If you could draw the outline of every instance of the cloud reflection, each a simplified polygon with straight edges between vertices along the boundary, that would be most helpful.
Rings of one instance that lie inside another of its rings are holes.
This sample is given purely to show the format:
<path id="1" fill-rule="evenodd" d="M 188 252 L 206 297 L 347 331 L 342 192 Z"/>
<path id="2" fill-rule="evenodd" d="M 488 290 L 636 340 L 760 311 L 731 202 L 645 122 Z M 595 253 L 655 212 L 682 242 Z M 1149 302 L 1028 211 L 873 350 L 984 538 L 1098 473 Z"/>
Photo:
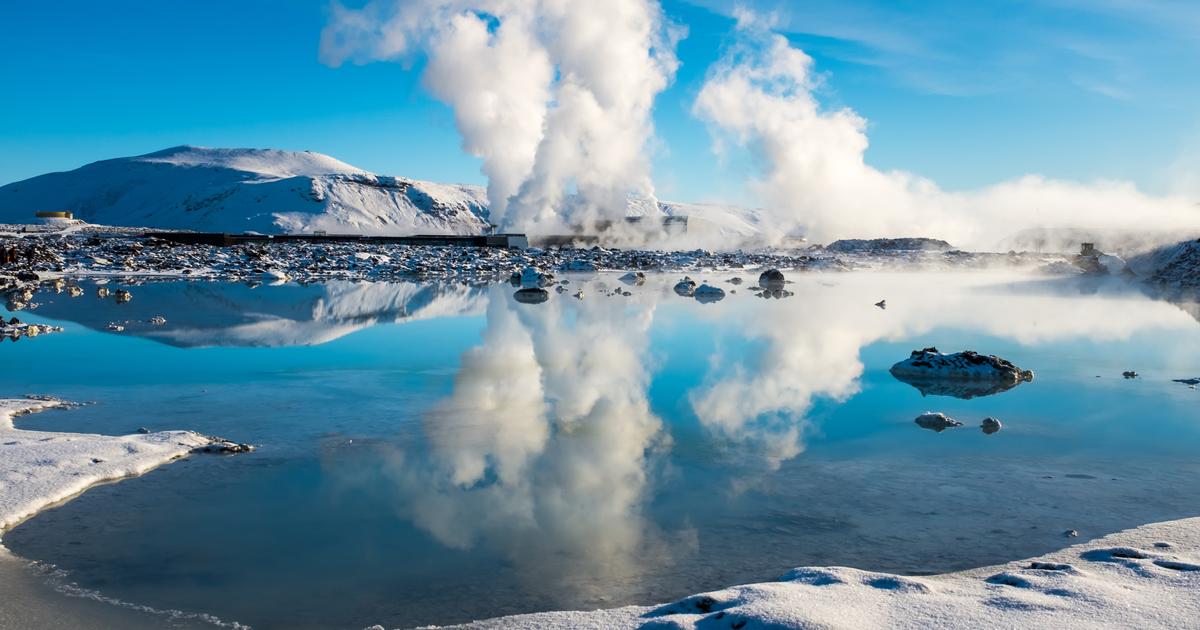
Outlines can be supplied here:
<path id="1" fill-rule="evenodd" d="M 491 290 L 483 343 L 465 353 L 451 396 L 439 402 L 423 422 L 430 449 L 398 452 L 389 471 L 402 492 L 405 515 L 444 544 L 462 549 L 482 545 L 502 554 L 533 582 L 544 583 L 547 577 L 588 576 L 587 581 L 568 580 L 556 585 L 589 595 L 589 584 L 606 583 L 637 575 L 646 562 L 666 562 L 668 538 L 655 530 L 643 516 L 651 457 L 668 443 L 662 422 L 651 410 L 647 395 L 649 380 L 646 356 L 654 303 L 622 299 L 576 301 L 557 299 L 541 305 L 518 304 L 500 287 Z"/>

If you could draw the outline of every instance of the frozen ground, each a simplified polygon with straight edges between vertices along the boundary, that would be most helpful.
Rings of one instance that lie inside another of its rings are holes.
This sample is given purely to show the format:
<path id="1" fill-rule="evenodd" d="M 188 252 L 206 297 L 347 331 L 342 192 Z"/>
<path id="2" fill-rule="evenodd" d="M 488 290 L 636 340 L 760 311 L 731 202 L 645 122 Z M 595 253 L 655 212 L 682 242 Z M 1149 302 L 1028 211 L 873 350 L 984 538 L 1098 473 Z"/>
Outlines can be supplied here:
<path id="1" fill-rule="evenodd" d="M 36 273 L 43 279 L 61 277 L 182 277 L 212 279 L 274 281 L 314 281 L 341 279 L 448 281 L 476 284 L 507 280 L 512 273 L 531 266 L 543 271 L 636 270 L 674 272 L 777 268 L 783 270 L 918 269 L 1032 269 L 1054 264 L 1069 266 L 1070 257 L 1056 254 L 1024 253 L 981 253 L 886 247 L 859 247 L 845 253 L 818 246 L 777 250 L 721 251 L 698 249 L 680 251 L 604 248 L 529 248 L 525 250 L 442 246 L 435 247 L 343 242 L 250 244 L 225 247 L 176 244 L 119 232 L 107 233 L 99 226 L 64 234 L 0 232 L 0 270 Z M 0 271 L 0 290 L 4 287 Z"/>
<path id="2" fill-rule="evenodd" d="M 47 507 L 70 498 L 99 483 L 141 474 L 158 466 L 197 450 L 224 444 L 224 441 L 188 431 L 172 431 L 111 436 L 21 430 L 14 427 L 13 417 L 67 405 L 59 400 L 0 399 L 0 533 Z"/>
<path id="3" fill-rule="evenodd" d="M 581 612 L 556 612 L 500 618 L 460 626 L 466 628 L 596 628 L 723 628 L 752 630 L 770 628 L 1079 628 L 1177 628 L 1193 626 L 1200 617 L 1200 517 L 1148 525 L 1097 539 L 1037 558 L 963 572 L 924 577 L 899 576 L 841 567 L 803 567 L 794 569 L 775 582 L 745 585 L 694 595 L 667 605 Z"/>

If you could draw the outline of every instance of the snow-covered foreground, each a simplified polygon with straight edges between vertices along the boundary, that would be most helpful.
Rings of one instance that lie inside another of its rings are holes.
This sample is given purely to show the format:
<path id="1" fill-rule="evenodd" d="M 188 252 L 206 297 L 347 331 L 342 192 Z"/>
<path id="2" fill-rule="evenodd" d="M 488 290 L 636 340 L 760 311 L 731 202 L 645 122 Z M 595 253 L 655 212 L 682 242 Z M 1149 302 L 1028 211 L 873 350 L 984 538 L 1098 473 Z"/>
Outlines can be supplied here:
<path id="1" fill-rule="evenodd" d="M 792 570 L 775 582 L 745 585 L 691 596 L 668 605 L 582 612 L 555 612 L 507 617 L 459 626 L 466 628 L 726 628 L 750 630 L 764 628 L 1157 628 L 1194 627 L 1200 616 L 1200 517 L 1149 525 L 1111 535 L 1033 559 L 962 572 L 924 577 L 908 577 L 841 567 L 803 567 Z"/>
<path id="2" fill-rule="evenodd" d="M 141 474 L 193 451 L 213 444 L 217 440 L 189 431 L 172 431 L 120 436 L 111 436 L 19 430 L 12 425 L 15 416 L 64 405 L 58 400 L 0 399 L 0 533 L 47 507 L 70 498 L 99 483 Z"/>

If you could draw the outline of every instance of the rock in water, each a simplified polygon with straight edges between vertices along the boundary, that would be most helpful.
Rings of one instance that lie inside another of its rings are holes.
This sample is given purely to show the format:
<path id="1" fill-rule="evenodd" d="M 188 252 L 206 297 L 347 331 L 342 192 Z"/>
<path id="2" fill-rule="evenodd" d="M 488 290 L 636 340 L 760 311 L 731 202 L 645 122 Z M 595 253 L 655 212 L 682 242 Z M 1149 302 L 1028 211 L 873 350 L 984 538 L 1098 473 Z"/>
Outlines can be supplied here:
<path id="1" fill-rule="evenodd" d="M 707 284 L 703 284 L 694 290 L 694 296 L 697 301 L 703 303 L 710 303 L 719 301 L 725 298 L 725 291 L 717 287 L 714 287 Z"/>
<path id="2" fill-rule="evenodd" d="M 948 428 L 961 427 L 963 423 L 953 419 L 940 412 L 927 412 L 915 418 L 915 423 L 922 427 L 939 433 Z"/>
<path id="3" fill-rule="evenodd" d="M 771 290 L 781 290 L 786 282 L 784 274 L 776 269 L 769 269 L 761 274 L 759 278 L 759 286 Z"/>
<path id="4" fill-rule="evenodd" d="M 982 355 L 972 351 L 965 351 L 951 354 L 943 354 L 933 347 L 912 351 L 909 358 L 893 365 L 890 371 L 897 378 L 906 382 L 910 379 L 952 379 L 990 381 L 1013 384 L 1032 381 L 1034 376 L 1032 371 L 1020 369 L 1011 362 L 992 355 Z"/>
<path id="5" fill-rule="evenodd" d="M 981 424 L 981 429 L 984 434 L 991 435 L 1001 430 L 1002 426 L 1001 422 L 995 418 L 991 417 L 986 417 Z"/>
<path id="6" fill-rule="evenodd" d="M 514 273 L 510 279 L 511 284 L 524 288 L 539 288 L 550 285 L 554 282 L 553 274 L 543 273 L 534 267 L 530 266 L 525 268 L 520 273 Z"/>
<path id="7" fill-rule="evenodd" d="M 544 289 L 538 288 L 522 288 L 514 293 L 514 298 L 518 302 L 528 304 L 539 304 L 545 302 L 549 299 L 549 292 Z"/>
<path id="8" fill-rule="evenodd" d="M 686 277 L 675 285 L 674 288 L 675 293 L 684 297 L 691 297 L 694 295 L 696 288 L 696 283 L 690 277 Z"/>
<path id="9" fill-rule="evenodd" d="M 639 286 L 643 284 L 646 278 L 645 273 L 639 271 L 635 272 L 630 272 L 620 277 L 620 281 L 629 285 Z"/>

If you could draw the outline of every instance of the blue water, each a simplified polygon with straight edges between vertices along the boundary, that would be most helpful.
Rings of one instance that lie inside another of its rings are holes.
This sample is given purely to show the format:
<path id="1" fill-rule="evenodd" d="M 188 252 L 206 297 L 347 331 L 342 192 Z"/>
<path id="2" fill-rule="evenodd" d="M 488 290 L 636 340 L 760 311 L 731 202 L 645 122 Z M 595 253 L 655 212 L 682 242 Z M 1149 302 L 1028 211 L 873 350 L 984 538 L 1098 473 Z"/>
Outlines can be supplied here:
<path id="1" fill-rule="evenodd" d="M 1200 375 L 1200 331 L 1195 306 L 1155 301 L 1123 283 L 996 274 L 853 274 L 796 275 L 788 300 L 763 300 L 714 276 L 733 295 L 706 306 L 671 293 L 674 278 L 654 277 L 630 297 L 609 297 L 616 277 L 572 278 L 571 291 L 540 305 L 517 304 L 510 288 L 354 284 L 259 286 L 162 282 L 134 287 L 130 304 L 97 299 L 91 284 L 80 299 L 46 293 L 24 319 L 59 323 L 66 332 L 0 345 L 6 368 L 0 395 L 51 394 L 95 405 L 23 417 L 24 428 L 106 433 L 185 428 L 261 445 L 253 455 L 192 457 L 130 480 L 99 487 L 6 533 L 4 543 L 17 554 L 66 568 L 72 580 L 115 598 L 159 608 L 206 612 L 261 628 L 391 627 L 450 623 L 521 612 L 658 602 L 730 584 L 773 579 L 792 566 L 823 563 L 916 574 L 982 566 L 1059 549 L 1069 528 L 1088 538 L 1149 522 L 1197 515 L 1200 493 L 1198 392 L 1170 380 Z M 922 394 L 888 374 L 889 365 L 927 346 L 999 354 L 1036 373 L 1036 379 L 1004 393 L 966 400 Z M 938 433 L 919 428 L 912 418 L 928 410 L 946 412 L 966 425 Z M 977 426 L 985 415 L 1001 419 L 1003 431 L 985 436 Z M 104 331 L 111 320 L 125 323 L 122 334 Z"/>

